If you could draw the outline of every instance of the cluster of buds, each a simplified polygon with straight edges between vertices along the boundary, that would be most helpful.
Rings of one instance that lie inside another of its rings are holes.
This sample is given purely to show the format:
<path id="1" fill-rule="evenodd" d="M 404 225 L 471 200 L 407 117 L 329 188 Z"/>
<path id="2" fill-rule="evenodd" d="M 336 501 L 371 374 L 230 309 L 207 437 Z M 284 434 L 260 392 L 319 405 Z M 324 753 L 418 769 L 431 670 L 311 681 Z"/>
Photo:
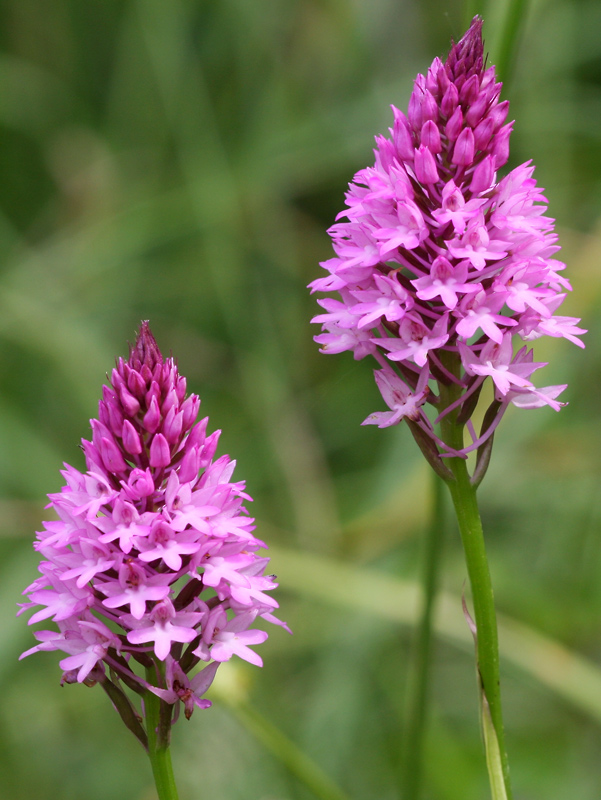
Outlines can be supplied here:
<path id="1" fill-rule="evenodd" d="M 534 387 L 532 373 L 545 364 L 534 362 L 527 343 L 542 336 L 565 337 L 580 346 L 578 319 L 555 315 L 571 285 L 560 274 L 565 265 L 551 257 L 559 250 L 552 220 L 544 215 L 546 200 L 536 184 L 529 161 L 498 180 L 496 171 L 508 161 L 512 122 L 506 123 L 508 101 L 500 102 L 501 83 L 496 81 L 494 67 L 485 67 L 480 19 L 476 17 L 466 35 L 453 47 L 445 63 L 436 58 L 425 76 L 418 74 L 406 114 L 393 107 L 394 123 L 390 138 L 376 137 L 375 165 L 357 172 L 346 196 L 346 207 L 330 230 L 336 256 L 321 264 L 330 274 L 311 283 L 313 291 L 337 292 L 341 299 L 325 298 L 318 302 L 326 310 L 312 321 L 323 324 L 323 333 L 315 337 L 325 354 L 351 350 L 357 360 L 371 354 L 380 364 L 374 378 L 390 411 L 372 413 L 363 423 L 386 427 L 406 419 L 423 447 L 427 439 L 431 453 L 464 457 L 490 439 L 509 403 L 525 409 L 548 405 L 557 411 L 562 404 L 557 399 L 565 386 Z M 436 435 L 434 425 L 453 410 L 466 423 L 472 440 L 462 448 L 452 448 Z M 494 398 L 479 436 L 469 421 L 483 383 L 489 377 L 494 384 Z M 455 386 L 456 400 L 442 408 L 436 390 L 443 386 Z M 423 408 L 427 403 L 438 409 L 438 417 L 432 421 Z"/>
<path id="2" fill-rule="evenodd" d="M 263 574 L 269 559 L 257 554 L 266 545 L 252 534 L 254 525 L 243 504 L 250 499 L 242 482 L 230 482 L 235 464 L 227 455 L 214 459 L 220 431 L 207 435 L 207 418 L 196 423 L 200 401 L 194 393 L 186 397 L 186 384 L 172 358 L 164 359 L 145 321 L 127 360 L 119 359 L 99 404 L 99 418 L 91 421 L 93 441 L 82 440 L 87 470 L 84 474 L 67 465 L 63 473 L 66 484 L 59 493 L 48 495 L 58 520 L 47 522 L 34 547 L 41 554 L 40 576 L 24 593 L 30 597 L 21 610 L 41 606 L 30 619 L 30 624 L 51 618 L 59 629 L 35 632 L 39 644 L 24 653 L 55 650 L 69 654 L 60 661 L 64 682 L 101 683 L 134 733 L 144 739 L 119 683 L 142 694 L 149 690 L 178 711 L 182 701 L 188 719 L 195 706 L 206 708 L 212 704 L 204 696 L 220 664 L 235 655 L 261 667 L 261 658 L 249 646 L 264 642 L 268 633 L 250 627 L 257 618 L 284 625 L 272 614 L 278 603 L 267 593 L 276 586 L 273 576 Z M 146 679 L 137 674 L 136 665 L 146 668 Z M 149 670 L 157 679 L 148 683 Z"/>

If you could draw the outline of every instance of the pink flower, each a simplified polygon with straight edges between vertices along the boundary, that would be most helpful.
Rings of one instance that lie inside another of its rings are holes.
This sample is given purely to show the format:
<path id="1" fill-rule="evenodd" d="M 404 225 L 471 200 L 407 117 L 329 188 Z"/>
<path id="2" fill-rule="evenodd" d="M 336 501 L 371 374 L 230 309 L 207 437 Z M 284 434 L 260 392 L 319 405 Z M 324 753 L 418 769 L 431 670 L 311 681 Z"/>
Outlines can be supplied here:
<path id="1" fill-rule="evenodd" d="M 34 546 L 44 559 L 39 568 L 41 575 L 24 592 L 29 598 L 20 612 L 38 607 L 29 623 L 52 618 L 59 630 L 35 633 L 39 643 L 21 656 L 54 649 L 68 654 L 61 662 L 65 683 L 100 681 L 106 688 L 115 678 L 129 687 L 152 691 L 171 706 L 183 701 L 187 718 L 195 707 L 206 708 L 211 704 L 201 696 L 209 686 L 219 664 L 236 654 L 256 665 L 263 662 L 247 645 L 265 641 L 267 632 L 247 629 L 257 617 L 287 627 L 272 615 L 278 604 L 269 593 L 277 585 L 271 576 L 263 574 L 270 560 L 257 552 L 266 545 L 253 535 L 254 523 L 243 504 L 250 500 L 243 482 L 231 482 L 234 464 L 227 455 L 213 461 L 219 432 L 207 435 L 207 418 L 195 424 L 200 402 L 196 395 L 186 396 L 186 383 L 171 358 L 164 359 L 145 321 L 127 360 L 119 359 L 100 402 L 98 420 L 92 420 L 93 440 L 82 442 L 87 468 L 83 473 L 67 465 L 63 473 L 67 484 L 49 498 L 60 519 L 46 523 Z M 158 664 L 155 685 L 136 673 L 136 665 Z M 193 677 L 188 677 L 201 660 L 211 663 Z M 109 693 L 113 701 L 123 690 L 115 683 Z M 121 715 L 131 728 L 131 715 Z"/>
<path id="2" fill-rule="evenodd" d="M 466 455 L 474 445 L 453 452 L 437 438 L 426 407 L 439 404 L 440 387 L 453 383 L 462 389 L 452 408 L 458 408 L 472 396 L 483 380 L 492 379 L 502 409 L 485 418 L 494 420 L 478 439 L 481 444 L 492 434 L 509 402 L 524 409 L 547 405 L 559 410 L 559 386 L 537 390 L 529 377 L 543 365 L 521 355 L 523 343 L 543 336 L 562 337 L 582 347 L 577 318 L 555 315 L 570 287 L 558 274 L 565 266 L 553 258 L 558 249 L 552 219 L 545 215 L 547 200 L 533 178 L 534 168 L 528 161 L 498 179 L 497 172 L 507 162 L 512 122 L 506 123 L 509 103 L 500 101 L 501 88 L 492 65 L 486 69 L 480 19 L 476 16 L 464 37 L 452 48 L 445 63 L 436 58 L 426 75 L 417 75 L 406 115 L 393 106 L 394 124 L 389 137 L 376 136 L 375 164 L 357 172 L 346 196 L 346 207 L 330 230 L 337 257 L 322 263 L 329 275 L 310 284 L 313 291 L 338 293 L 338 297 L 318 301 L 328 312 L 313 319 L 325 332 L 315 337 L 325 353 L 353 352 L 356 359 L 374 355 L 381 368 L 387 360 L 391 367 L 375 370 L 376 382 L 390 411 L 371 414 L 363 424 L 392 425 L 406 418 L 420 428 L 420 446 L 436 461 L 439 455 Z M 425 445 L 423 436 L 429 437 L 433 445 Z"/>

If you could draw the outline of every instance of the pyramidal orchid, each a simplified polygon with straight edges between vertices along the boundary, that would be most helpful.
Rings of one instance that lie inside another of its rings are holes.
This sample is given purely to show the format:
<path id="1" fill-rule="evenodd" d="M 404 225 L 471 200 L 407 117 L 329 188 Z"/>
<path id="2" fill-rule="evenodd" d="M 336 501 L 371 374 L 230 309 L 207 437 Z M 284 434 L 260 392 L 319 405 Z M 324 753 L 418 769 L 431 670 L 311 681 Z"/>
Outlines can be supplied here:
<path id="1" fill-rule="evenodd" d="M 231 480 L 235 465 L 226 455 L 215 458 L 219 432 L 207 433 L 208 418 L 197 421 L 200 402 L 198 395 L 186 395 L 186 383 L 172 358 L 164 359 L 145 321 L 127 360 L 119 358 L 100 400 L 98 418 L 91 420 L 92 441 L 82 440 L 87 468 L 83 473 L 66 464 L 62 490 L 48 497 L 57 518 L 45 523 L 34 546 L 41 557 L 40 576 L 24 592 L 29 598 L 20 611 L 35 609 L 29 624 L 51 620 L 54 628 L 34 633 L 39 643 L 22 654 L 22 658 L 36 652 L 56 650 L 64 654 L 60 662 L 63 683 L 101 684 L 128 726 L 149 751 L 155 768 L 156 753 L 167 748 L 171 723 L 182 705 L 188 719 L 196 708 L 207 709 L 212 703 L 204 697 L 220 664 L 236 656 L 261 667 L 262 659 L 252 648 L 267 639 L 267 633 L 252 626 L 263 621 L 284 625 L 272 614 L 278 605 L 270 593 L 276 586 L 273 576 L 264 575 L 269 559 L 259 553 L 266 545 L 253 535 L 254 521 L 246 512 L 245 482 Z M 125 687 L 143 697 L 142 713 L 133 704 Z M 167 785 L 161 797 L 175 797 Z"/>
<path id="2" fill-rule="evenodd" d="M 472 593 L 474 621 L 465 608 L 476 643 L 481 719 L 493 800 L 512 800 L 501 707 L 496 614 L 476 491 L 488 467 L 494 432 L 508 407 L 561 409 L 563 385 L 538 386 L 533 374 L 546 364 L 534 360 L 530 344 L 541 337 L 565 338 L 581 348 L 579 319 L 557 314 L 571 284 L 562 275 L 565 265 L 555 258 L 559 249 L 552 219 L 546 215 L 546 200 L 529 161 L 504 174 L 512 126 L 494 67 L 485 64 L 481 18 L 475 17 L 463 38 L 452 47 L 445 63 L 436 57 L 426 75 L 417 75 L 406 114 L 394 107 L 390 137 L 376 136 L 375 164 L 356 173 L 346 196 L 346 206 L 330 230 L 335 256 L 322 263 L 328 274 L 311 283 L 312 291 L 330 295 L 318 301 L 324 311 L 312 320 L 323 328 L 315 338 L 324 353 L 352 352 L 356 360 L 371 356 L 379 363 L 374 377 L 387 409 L 373 412 L 362 424 L 384 428 L 406 421 L 424 456 L 449 488 L 458 521 Z M 441 500 L 427 539 L 423 610 L 416 641 L 415 698 L 408 698 L 410 711 L 403 757 L 403 796 L 418 798 L 428 657 L 439 550 L 437 532 L 442 516 Z M 472 418 L 480 402 L 481 429 L 476 433 Z M 475 450 L 477 459 L 470 475 L 467 458 Z M 487 382 L 493 391 L 481 392 Z"/>
<path id="3" fill-rule="evenodd" d="M 417 75 L 406 114 L 393 106 L 394 123 L 389 137 L 376 136 L 375 164 L 357 172 L 346 196 L 346 207 L 329 230 L 336 255 L 322 264 L 329 274 L 312 282 L 312 291 L 336 293 L 337 297 L 318 300 L 324 311 L 312 320 L 323 325 L 323 333 L 315 337 L 325 354 L 351 350 L 357 360 L 372 355 L 377 361 L 376 382 L 390 411 L 372 413 L 363 423 L 386 427 L 406 420 L 434 468 L 442 471 L 440 456 L 463 456 L 487 444 L 509 404 L 528 409 L 547 405 L 558 411 L 564 385 L 536 387 L 532 374 L 545 364 L 533 361 L 530 343 L 541 336 L 562 337 L 582 347 L 577 319 L 556 314 L 571 284 L 561 275 L 565 265 L 553 257 L 559 249 L 552 219 L 545 215 L 547 202 L 533 176 L 534 168 L 528 161 L 502 177 L 500 171 L 508 159 L 512 122 L 507 122 L 508 102 L 500 99 L 501 83 L 496 80 L 494 67 L 485 64 L 480 18 L 475 18 L 466 35 L 452 48 L 445 63 L 436 57 L 426 75 Z M 452 444 L 436 433 L 434 425 L 454 410 L 467 426 L 471 440 Z M 469 421 L 485 380 L 493 382 L 494 398 L 478 435 Z M 440 388 L 454 386 L 453 402 L 445 405 Z M 429 404 L 435 415 L 425 413 Z"/>

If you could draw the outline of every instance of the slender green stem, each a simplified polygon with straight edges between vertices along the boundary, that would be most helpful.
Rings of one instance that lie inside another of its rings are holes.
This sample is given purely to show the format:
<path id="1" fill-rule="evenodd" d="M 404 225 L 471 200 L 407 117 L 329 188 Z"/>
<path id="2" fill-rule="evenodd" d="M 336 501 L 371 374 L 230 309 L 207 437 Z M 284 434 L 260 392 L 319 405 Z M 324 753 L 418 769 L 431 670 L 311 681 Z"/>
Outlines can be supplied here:
<path id="1" fill-rule="evenodd" d="M 438 582 L 444 526 L 444 482 L 433 472 L 433 513 L 424 541 L 422 584 L 422 605 L 419 623 L 416 629 L 407 687 L 407 704 L 403 751 L 402 776 L 402 796 L 408 800 L 420 800 L 423 768 L 423 744 L 430 675 L 430 666 L 432 646 L 432 619 Z"/>
<path id="2" fill-rule="evenodd" d="M 504 83 L 506 90 L 512 76 L 516 52 L 519 42 L 520 34 L 526 19 L 527 13 L 528 0 L 506 0 L 503 15 L 498 28 L 498 34 L 493 40 L 492 56 L 497 75 Z"/>
<path id="3" fill-rule="evenodd" d="M 178 795 L 174 777 L 169 746 L 169 739 L 170 713 L 166 714 L 165 704 L 155 695 L 149 691 L 144 698 L 148 740 L 148 751 L 159 800 L 178 800 Z M 156 683 L 156 672 L 154 666 L 147 669 L 149 683 Z"/>
<path id="4" fill-rule="evenodd" d="M 465 459 L 457 458 L 444 459 L 455 477 L 447 482 L 453 502 L 461 536 L 472 593 L 476 630 L 477 668 L 482 691 L 496 736 L 495 742 L 489 739 L 491 746 L 498 746 L 506 797 L 511 800 L 511 793 L 508 762 L 505 746 L 501 702 L 497 624 L 492 585 L 475 488 L 472 484 Z M 463 449 L 463 425 L 457 423 L 457 409 L 444 417 L 441 422 L 441 435 L 446 444 L 456 450 Z M 455 402 L 462 388 L 454 384 L 441 388 L 442 408 Z M 448 354 L 445 365 L 453 375 L 460 372 L 460 363 L 457 355 Z M 488 770 L 493 798 L 500 797 L 495 790 L 495 777 Z M 487 742 L 487 762 L 490 766 L 489 746 Z"/>

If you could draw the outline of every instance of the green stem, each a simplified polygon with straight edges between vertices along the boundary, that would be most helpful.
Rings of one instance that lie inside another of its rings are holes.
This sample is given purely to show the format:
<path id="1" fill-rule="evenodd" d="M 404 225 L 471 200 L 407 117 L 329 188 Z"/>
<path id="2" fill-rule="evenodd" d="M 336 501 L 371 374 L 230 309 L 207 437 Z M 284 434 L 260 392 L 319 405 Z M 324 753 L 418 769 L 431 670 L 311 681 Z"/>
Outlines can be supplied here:
<path id="1" fill-rule="evenodd" d="M 432 619 L 439 574 L 441 549 L 444 529 L 444 482 L 433 472 L 433 513 L 424 543 L 422 583 L 422 608 L 414 642 L 407 687 L 407 705 L 403 752 L 402 777 L 402 796 L 408 800 L 416 800 L 420 797 L 423 769 L 423 744 L 430 674 L 430 665 L 432 645 Z"/>
<path id="2" fill-rule="evenodd" d="M 498 746 L 506 799 L 511 800 L 508 760 L 505 747 L 500 688 L 498 637 L 496 615 L 492 585 L 485 546 L 484 536 L 477 502 L 476 489 L 472 484 L 465 459 L 457 458 L 444 459 L 455 478 L 447 482 L 454 506 L 461 536 L 472 593 L 476 630 L 477 667 L 481 688 L 496 737 L 486 741 L 487 762 L 490 766 L 490 748 Z M 463 425 L 457 423 L 457 409 L 441 419 L 441 435 L 446 444 L 456 450 L 463 449 Z M 441 388 L 442 408 L 447 407 L 456 400 L 461 391 L 461 386 L 453 385 Z M 448 353 L 445 365 L 453 375 L 460 372 L 460 363 L 457 356 Z M 496 779 L 489 769 L 489 777 L 493 798 L 501 797 L 495 789 Z"/>
<path id="3" fill-rule="evenodd" d="M 149 690 L 144 697 L 144 703 L 148 741 L 148 751 L 158 796 L 158 800 L 178 800 L 178 795 L 174 777 L 169 746 L 169 736 L 171 720 L 170 708 Z M 156 685 L 156 670 L 154 666 L 147 669 L 147 679 L 149 683 Z"/>
<path id="4" fill-rule="evenodd" d="M 497 75 L 503 82 L 506 90 L 512 76 L 515 58 L 521 32 L 526 19 L 527 13 L 528 0 L 506 0 L 503 15 L 498 28 L 498 35 L 493 39 L 491 51 Z"/>

